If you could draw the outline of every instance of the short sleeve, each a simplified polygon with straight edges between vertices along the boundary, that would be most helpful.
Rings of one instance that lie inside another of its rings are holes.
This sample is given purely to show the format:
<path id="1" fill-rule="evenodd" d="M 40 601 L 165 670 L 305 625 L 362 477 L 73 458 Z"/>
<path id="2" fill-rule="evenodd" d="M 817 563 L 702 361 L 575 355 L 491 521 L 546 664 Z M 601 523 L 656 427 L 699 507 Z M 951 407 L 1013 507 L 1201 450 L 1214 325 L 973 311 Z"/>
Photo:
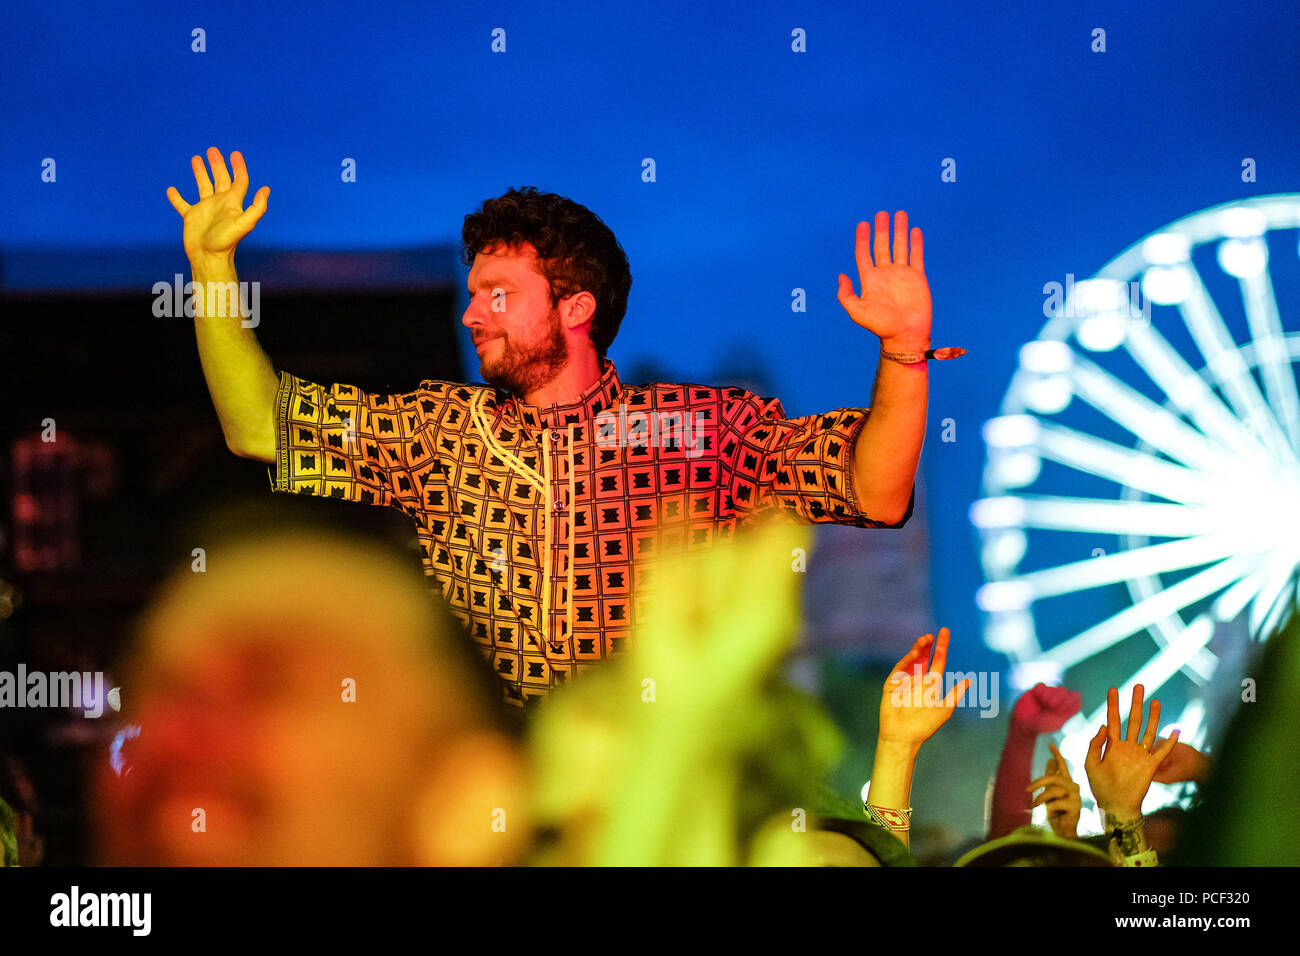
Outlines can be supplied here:
<path id="1" fill-rule="evenodd" d="M 373 395 L 348 384 L 319 385 L 280 371 L 276 402 L 276 463 L 267 466 L 273 492 L 317 495 L 379 506 L 391 506 L 410 511 L 419 505 L 418 492 L 412 477 L 412 462 L 430 458 L 416 405 L 417 395 Z"/>
<path id="2" fill-rule="evenodd" d="M 874 520 L 860 509 L 854 485 L 853 451 L 869 410 L 864 408 L 839 408 L 824 413 L 788 419 L 779 400 L 751 396 L 733 405 L 724 419 L 720 447 L 731 467 L 728 483 L 730 503 L 739 514 L 754 514 L 777 509 L 800 523 L 832 523 L 865 528 L 900 528 L 912 517 L 915 500 L 914 487 L 903 518 L 894 523 Z"/>

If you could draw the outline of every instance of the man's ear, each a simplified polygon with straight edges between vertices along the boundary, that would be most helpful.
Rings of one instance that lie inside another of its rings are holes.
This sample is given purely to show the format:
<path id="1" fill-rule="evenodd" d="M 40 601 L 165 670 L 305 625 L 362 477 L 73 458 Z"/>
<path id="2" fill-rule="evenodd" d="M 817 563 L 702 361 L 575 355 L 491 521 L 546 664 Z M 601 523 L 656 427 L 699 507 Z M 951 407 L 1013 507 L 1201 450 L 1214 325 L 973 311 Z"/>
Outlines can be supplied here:
<path id="1" fill-rule="evenodd" d="M 560 300 L 559 311 L 561 322 L 565 328 L 577 331 L 589 327 L 595 315 L 597 304 L 593 295 L 589 292 L 583 291 L 566 297 Z"/>
<path id="2" fill-rule="evenodd" d="M 412 823 L 415 866 L 480 866 L 517 864 L 532 840 L 531 812 L 527 802 L 527 768 L 523 748 L 502 735 L 486 732 L 468 735 L 451 742 L 430 757 L 429 766 L 419 781 L 420 791 L 415 800 Z"/>

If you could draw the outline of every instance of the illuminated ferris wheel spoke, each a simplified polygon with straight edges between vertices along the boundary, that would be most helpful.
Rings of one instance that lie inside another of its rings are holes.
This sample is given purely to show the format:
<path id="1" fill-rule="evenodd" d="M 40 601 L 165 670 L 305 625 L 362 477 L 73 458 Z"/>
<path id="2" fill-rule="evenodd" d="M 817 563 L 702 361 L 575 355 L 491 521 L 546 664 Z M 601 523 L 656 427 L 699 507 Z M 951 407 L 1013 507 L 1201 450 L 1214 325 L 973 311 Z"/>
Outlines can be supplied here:
<path id="1" fill-rule="evenodd" d="M 1197 616 L 1181 630 L 1175 639 L 1159 650 L 1151 660 L 1126 681 L 1123 687 L 1124 699 L 1129 699 L 1134 686 L 1141 682 L 1148 697 L 1180 671 L 1187 671 L 1191 661 L 1199 655 L 1208 655 L 1213 662 L 1208 671 L 1199 675 L 1201 685 L 1207 684 L 1217 668 L 1218 658 L 1210 652 L 1206 646 L 1215 633 L 1215 622 L 1210 614 L 1206 613 Z"/>
<path id="2" fill-rule="evenodd" d="M 1274 602 L 1268 605 L 1262 613 L 1254 627 L 1253 633 L 1257 635 L 1265 635 L 1276 632 L 1285 622 L 1293 611 L 1297 596 L 1293 589 L 1278 594 Z M 1264 603 L 1260 602 L 1251 609 L 1265 608 Z"/>
<path id="3" fill-rule="evenodd" d="M 1170 678 L 1180 671 L 1192 656 L 1203 649 L 1214 633 L 1214 621 L 1207 615 L 1200 615 L 1185 627 L 1176 640 L 1163 649 L 1118 689 L 1122 710 L 1124 702 L 1130 701 L 1134 686 L 1140 683 L 1144 688 L 1144 697 L 1148 702 Z M 1107 705 L 1103 703 L 1089 716 L 1087 726 L 1098 726 L 1106 721 Z"/>
<path id="4" fill-rule="evenodd" d="M 1226 587 L 1260 563 L 1258 557 L 1251 555 L 1235 555 L 1123 609 L 1106 619 L 1039 655 L 1039 659 L 1058 665 L 1064 670 L 1104 651 L 1126 638 Z"/>
<path id="5" fill-rule="evenodd" d="M 1157 537 L 1191 537 L 1225 521 L 1222 511 L 1214 507 L 1145 501 L 1116 501 L 1060 496 L 1010 496 L 1002 498 L 981 500 L 977 505 L 991 505 L 984 512 L 973 514 L 973 519 L 979 527 L 1012 526 L 1034 529 L 1112 534 L 1141 534 Z M 1000 509 L 1006 516 L 996 514 Z"/>
<path id="6" fill-rule="evenodd" d="M 1272 583 L 1280 577 L 1289 576 L 1294 566 L 1293 562 L 1285 556 L 1274 556 L 1260 566 L 1248 576 L 1238 581 L 1216 598 L 1212 612 L 1217 620 L 1224 621 L 1234 620 L 1248 605 L 1256 606 L 1261 595 L 1275 593 L 1282 585 Z"/>
<path id="7" fill-rule="evenodd" d="M 1190 294 L 1180 306 L 1180 312 L 1206 360 L 1208 370 L 1243 422 L 1251 423 L 1272 453 L 1290 459 L 1288 464 L 1297 465 L 1290 446 L 1277 420 L 1266 403 L 1250 371 L 1246 366 L 1217 309 L 1210 298 L 1198 273 L 1191 269 L 1195 282 Z"/>
<path id="8" fill-rule="evenodd" d="M 1201 377 L 1187 363 L 1165 338 L 1149 325 L 1135 324 L 1124 341 L 1129 352 L 1168 397 L 1173 407 L 1193 421 L 1202 432 L 1247 458 L 1262 465 L 1272 459 L 1255 437 L 1223 404 Z"/>
<path id="9" fill-rule="evenodd" d="M 1291 589 L 1296 567 L 1294 561 L 1281 557 L 1274 566 L 1273 573 L 1261 587 L 1256 599 L 1252 604 L 1249 625 L 1252 634 L 1261 634 L 1265 628 L 1279 612 L 1279 600 Z"/>
<path id="10" fill-rule="evenodd" d="M 1187 703 L 1180 714 L 1178 714 L 1172 724 L 1181 730 L 1180 739 L 1186 741 L 1203 739 L 1205 731 L 1205 708 L 1203 702 L 1199 699 L 1193 699 Z"/>
<path id="11" fill-rule="evenodd" d="M 1293 373 L 1269 273 L 1263 269 L 1241 278 L 1243 299 L 1249 328 L 1257 349 L 1259 364 L 1271 407 L 1275 409 L 1288 437 L 1293 451 L 1300 452 L 1300 397 L 1297 393 L 1296 379 Z"/>
<path id="12" fill-rule="evenodd" d="M 1224 454 L 1224 447 L 1209 440 L 1205 435 L 1188 425 L 1178 416 L 1165 409 L 1105 370 L 1079 356 L 1070 371 L 1074 394 L 1114 420 L 1147 444 L 1189 467 L 1212 473 L 1235 471 L 1240 467 L 1233 458 Z"/>
<path id="13" fill-rule="evenodd" d="M 1277 602 L 1268 607 L 1261 617 L 1256 633 L 1265 635 L 1269 633 L 1275 633 L 1289 617 L 1293 611 L 1296 595 L 1292 593 L 1284 596 L 1279 594 Z"/>
<path id="14" fill-rule="evenodd" d="M 1003 593 L 1023 595 L 1030 601 L 1124 581 L 1137 574 L 1155 571 L 1167 572 L 1196 567 L 1248 550 L 1240 533 L 1212 533 L 1189 538 L 1152 545 L 1029 572 L 1002 582 L 986 585 L 980 591 L 996 598 Z M 986 597 L 981 603 L 987 603 L 990 599 Z"/>
<path id="15" fill-rule="evenodd" d="M 1225 490 L 1224 483 L 1182 466 L 1162 460 L 1148 453 L 1124 447 L 1065 426 L 1043 422 L 1039 426 L 1037 449 L 1043 456 L 1080 471 L 1104 478 L 1119 484 L 1141 489 L 1154 496 L 1180 502 L 1201 504 L 1223 499 Z"/>

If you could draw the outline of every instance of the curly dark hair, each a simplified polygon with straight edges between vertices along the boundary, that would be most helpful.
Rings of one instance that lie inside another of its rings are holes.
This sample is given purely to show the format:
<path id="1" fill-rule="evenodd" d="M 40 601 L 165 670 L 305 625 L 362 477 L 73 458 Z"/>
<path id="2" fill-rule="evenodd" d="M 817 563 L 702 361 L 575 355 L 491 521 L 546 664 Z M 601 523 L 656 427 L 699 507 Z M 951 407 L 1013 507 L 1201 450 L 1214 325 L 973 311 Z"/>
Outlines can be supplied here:
<path id="1" fill-rule="evenodd" d="M 622 322 L 632 281 L 626 254 L 608 226 L 594 212 L 566 197 L 540 192 L 530 185 L 521 190 L 512 188 L 499 197 L 483 201 L 477 211 L 466 215 L 462 231 L 461 262 L 470 267 L 477 254 L 502 242 L 512 246 L 527 242 L 536 247 L 539 269 L 548 281 L 552 309 L 563 297 L 589 290 L 598 304 L 590 328 L 590 338 L 602 361 Z"/>

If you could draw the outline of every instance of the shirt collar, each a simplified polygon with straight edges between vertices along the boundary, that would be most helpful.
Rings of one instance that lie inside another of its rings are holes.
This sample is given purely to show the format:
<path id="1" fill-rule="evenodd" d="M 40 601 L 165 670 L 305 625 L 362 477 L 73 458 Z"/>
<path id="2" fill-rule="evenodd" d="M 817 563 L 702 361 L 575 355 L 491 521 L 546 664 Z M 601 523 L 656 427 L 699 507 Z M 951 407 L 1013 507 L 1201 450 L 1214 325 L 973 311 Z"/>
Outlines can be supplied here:
<path id="1" fill-rule="evenodd" d="M 606 358 L 602 360 L 602 374 L 579 396 L 571 402 L 550 405 L 543 407 L 529 404 L 520 397 L 498 390 L 498 402 L 504 405 L 513 404 L 516 414 L 523 425 L 532 427 L 563 428 L 567 423 L 588 424 L 597 414 L 617 406 L 622 390 L 622 385 L 615 366 L 611 360 Z"/>

